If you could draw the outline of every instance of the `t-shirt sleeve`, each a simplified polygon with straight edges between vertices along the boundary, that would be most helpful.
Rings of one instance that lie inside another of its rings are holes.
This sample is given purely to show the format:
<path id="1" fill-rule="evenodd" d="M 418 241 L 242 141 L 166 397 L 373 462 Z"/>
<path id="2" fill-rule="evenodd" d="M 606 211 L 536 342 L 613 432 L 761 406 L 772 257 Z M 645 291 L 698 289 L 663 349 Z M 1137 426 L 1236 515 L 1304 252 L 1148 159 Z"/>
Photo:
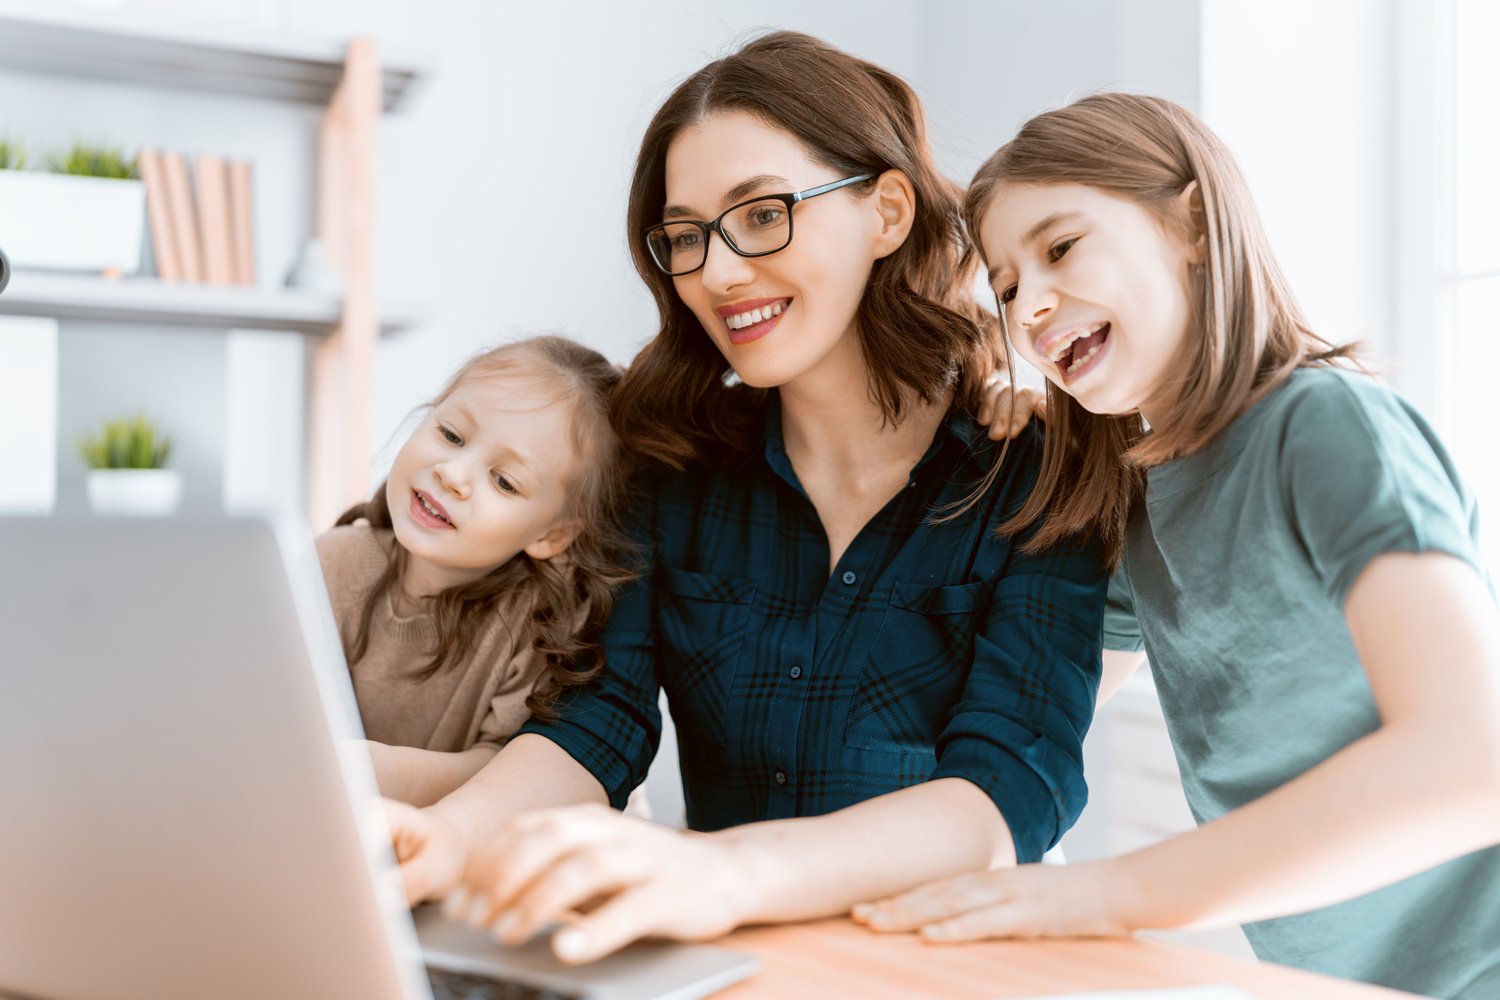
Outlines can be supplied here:
<path id="1" fill-rule="evenodd" d="M 1103 631 L 1103 645 L 1105 649 L 1121 651 L 1139 651 L 1145 648 L 1135 610 L 1133 592 L 1130 582 L 1127 561 L 1123 558 L 1112 575 L 1108 586 Z"/>
<path id="2" fill-rule="evenodd" d="M 1476 507 L 1444 448 L 1425 421 L 1396 394 L 1363 376 L 1332 376 L 1315 384 L 1290 407 L 1281 442 L 1281 460 L 1293 528 L 1333 602 L 1342 607 L 1356 579 L 1373 558 L 1389 552 L 1444 552 L 1463 560 L 1484 573 L 1475 538 Z"/>

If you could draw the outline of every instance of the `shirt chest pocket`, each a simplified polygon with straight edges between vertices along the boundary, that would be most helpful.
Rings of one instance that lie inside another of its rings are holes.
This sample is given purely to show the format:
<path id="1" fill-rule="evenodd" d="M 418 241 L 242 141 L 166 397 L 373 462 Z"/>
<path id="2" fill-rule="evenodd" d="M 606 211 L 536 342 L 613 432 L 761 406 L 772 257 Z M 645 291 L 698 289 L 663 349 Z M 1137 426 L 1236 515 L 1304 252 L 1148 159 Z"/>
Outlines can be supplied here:
<path id="1" fill-rule="evenodd" d="M 994 585 L 988 582 L 943 586 L 923 586 L 897 581 L 893 588 L 889 606 L 861 670 L 846 727 L 846 743 L 857 748 L 934 755 L 936 741 L 962 695 L 972 665 L 975 625 L 982 622 L 991 600 Z"/>
<path id="2" fill-rule="evenodd" d="M 658 649 L 662 670 L 662 683 L 670 698 L 680 740 L 686 744 L 706 740 L 723 747 L 725 741 L 725 722 L 728 711 L 728 691 L 750 628 L 752 605 L 756 590 L 755 581 L 660 566 L 656 573 Z"/>

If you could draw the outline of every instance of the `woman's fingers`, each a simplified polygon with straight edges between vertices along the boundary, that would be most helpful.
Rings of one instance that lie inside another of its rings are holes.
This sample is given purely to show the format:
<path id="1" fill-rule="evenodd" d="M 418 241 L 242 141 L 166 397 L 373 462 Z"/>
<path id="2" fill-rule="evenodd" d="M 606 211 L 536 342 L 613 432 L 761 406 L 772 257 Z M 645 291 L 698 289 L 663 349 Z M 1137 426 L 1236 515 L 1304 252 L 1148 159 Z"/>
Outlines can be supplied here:
<path id="1" fill-rule="evenodd" d="M 499 911 L 509 910 L 520 891 L 561 858 L 603 836 L 620 816 L 607 807 L 593 804 L 535 812 L 513 820 L 487 850 L 470 865 L 463 881 L 468 897 L 451 900 L 447 912 L 456 919 L 465 920 L 477 926 L 487 926 Z"/>
<path id="2" fill-rule="evenodd" d="M 1011 873 L 1007 871 L 968 874 L 934 883 L 879 901 L 856 906 L 852 912 L 853 918 L 877 931 L 888 932 L 912 931 L 978 908 L 993 906 L 1007 898 L 1006 877 Z"/>
<path id="3" fill-rule="evenodd" d="M 620 892 L 586 916 L 577 918 L 553 935 L 551 942 L 554 953 L 563 961 L 574 964 L 589 962 L 608 955 L 640 938 L 660 932 L 657 926 L 660 917 L 653 899 L 654 894 L 643 886 Z"/>
<path id="4" fill-rule="evenodd" d="M 555 922 L 584 904 L 603 895 L 612 895 L 628 888 L 649 873 L 649 866 L 643 866 L 637 854 L 624 844 L 605 841 L 578 850 L 558 860 L 521 891 L 494 927 L 502 942 L 514 945 L 528 940 L 547 925 Z"/>

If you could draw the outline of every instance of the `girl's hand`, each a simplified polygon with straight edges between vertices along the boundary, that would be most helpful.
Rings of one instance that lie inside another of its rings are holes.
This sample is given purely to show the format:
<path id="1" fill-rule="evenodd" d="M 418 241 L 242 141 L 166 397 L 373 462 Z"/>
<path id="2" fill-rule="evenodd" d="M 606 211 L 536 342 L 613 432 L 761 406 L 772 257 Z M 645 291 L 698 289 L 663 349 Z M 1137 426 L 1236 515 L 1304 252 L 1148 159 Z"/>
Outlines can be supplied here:
<path id="1" fill-rule="evenodd" d="M 441 897 L 457 885 L 465 864 L 464 843 L 445 821 L 431 812 L 389 799 L 382 799 L 394 851 L 404 883 L 408 905 L 414 906 L 422 901 Z"/>
<path id="2" fill-rule="evenodd" d="M 730 842 L 712 836 L 688 833 L 623 815 L 603 805 L 591 804 L 530 813 L 515 820 L 469 869 L 459 890 L 449 896 L 444 908 L 446 915 L 492 931 L 504 944 L 521 944 L 552 923 L 567 924 L 552 937 L 553 950 L 562 960 L 576 964 L 600 958 L 643 936 L 696 940 L 717 937 L 736 927 L 751 914 L 754 879 Z"/>
<path id="3" fill-rule="evenodd" d="M 1111 861 L 1064 865 L 1029 864 L 1013 868 L 970 874 L 936 882 L 886 899 L 853 907 L 852 918 L 878 932 L 918 931 L 929 942 L 951 942 L 997 937 L 1031 938 L 1050 937 L 1102 937 L 1126 935 L 1135 929 L 1127 915 L 1128 888 L 1121 866 Z"/>
<path id="4" fill-rule="evenodd" d="M 987 427 L 990 440 L 1013 439 L 1026 427 L 1033 417 L 1044 422 L 1046 418 L 1046 397 L 1044 392 L 1028 386 L 1016 386 L 1013 416 L 1011 406 L 1012 389 L 1009 378 L 1003 373 L 994 373 L 986 384 L 983 400 L 976 415 L 976 420 Z"/>

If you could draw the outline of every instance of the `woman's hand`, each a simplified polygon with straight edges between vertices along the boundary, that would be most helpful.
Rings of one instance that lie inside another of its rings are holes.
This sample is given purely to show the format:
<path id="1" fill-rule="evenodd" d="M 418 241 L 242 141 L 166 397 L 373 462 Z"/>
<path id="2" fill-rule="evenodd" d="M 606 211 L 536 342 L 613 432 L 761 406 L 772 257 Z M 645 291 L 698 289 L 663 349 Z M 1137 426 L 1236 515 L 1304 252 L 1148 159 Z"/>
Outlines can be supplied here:
<path id="1" fill-rule="evenodd" d="M 1129 888 L 1122 866 L 1112 860 L 1071 865 L 1028 864 L 1018 867 L 970 874 L 936 882 L 877 902 L 857 905 L 852 912 L 853 919 L 878 932 L 917 931 L 930 942 L 950 942 L 999 937 L 1029 938 L 1052 937 L 1102 937 L 1126 935 L 1134 929 L 1128 915 Z"/>
<path id="2" fill-rule="evenodd" d="M 463 872 L 466 858 L 462 840 L 446 821 L 431 812 L 389 799 L 383 800 L 394 851 L 404 883 L 408 904 L 413 906 L 422 901 L 441 897 L 457 885 Z"/>
<path id="3" fill-rule="evenodd" d="M 997 372 L 991 375 L 985 386 L 983 400 L 976 415 L 976 421 L 988 427 L 988 436 L 993 440 L 1014 439 L 1033 418 L 1046 421 L 1046 397 L 1044 392 L 1028 386 L 1017 386 L 1014 395 L 1014 409 L 1012 413 L 1012 390 L 1010 380 L 1004 373 Z"/>
<path id="4" fill-rule="evenodd" d="M 599 804 L 590 804 L 531 813 L 518 818 L 471 865 L 459 890 L 448 897 L 446 915 L 492 931 L 503 943 L 520 944 L 554 922 L 568 925 L 552 937 L 553 950 L 564 961 L 579 963 L 602 957 L 643 936 L 696 940 L 720 936 L 746 920 L 752 912 L 754 877 L 732 842 L 714 836 L 689 833 L 623 815 Z"/>

